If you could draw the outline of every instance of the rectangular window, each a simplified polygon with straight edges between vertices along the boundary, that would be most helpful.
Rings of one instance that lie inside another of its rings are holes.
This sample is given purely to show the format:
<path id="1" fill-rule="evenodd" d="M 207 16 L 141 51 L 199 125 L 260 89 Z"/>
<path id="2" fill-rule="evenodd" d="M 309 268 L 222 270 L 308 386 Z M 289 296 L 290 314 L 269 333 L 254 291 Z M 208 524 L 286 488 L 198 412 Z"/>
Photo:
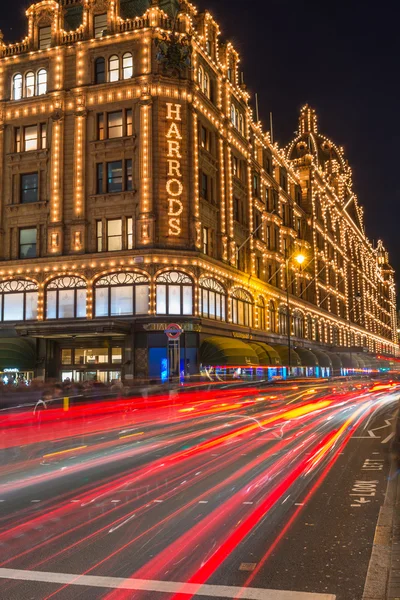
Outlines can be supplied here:
<path id="1" fill-rule="evenodd" d="M 190 286 L 183 286 L 183 314 L 186 315 L 191 315 L 193 314 L 192 297 L 193 296 L 192 291 L 192 287 Z"/>
<path id="2" fill-rule="evenodd" d="M 109 310 L 108 305 L 109 301 L 108 288 L 96 288 L 95 295 L 95 317 L 103 317 L 108 316 Z"/>
<path id="3" fill-rule="evenodd" d="M 116 286 L 111 288 L 111 316 L 116 316 L 133 315 L 133 286 Z"/>
<path id="4" fill-rule="evenodd" d="M 118 364 L 122 363 L 122 348 L 118 347 L 114 347 L 113 349 L 112 347 L 112 364 Z"/>
<path id="5" fill-rule="evenodd" d="M 232 168 L 233 176 L 238 177 L 239 177 L 239 161 L 237 157 L 233 155 L 232 160 Z"/>
<path id="6" fill-rule="evenodd" d="M 159 314 L 166 314 L 166 285 L 159 284 L 158 286 L 157 284 L 156 295 L 156 313 Z"/>
<path id="7" fill-rule="evenodd" d="M 51 47 L 51 26 L 48 26 L 44 27 L 40 27 L 39 30 L 39 49 L 42 50 L 46 49 Z"/>
<path id="8" fill-rule="evenodd" d="M 38 307 L 38 292 L 26 292 L 26 311 L 25 320 L 33 320 L 37 319 Z"/>
<path id="9" fill-rule="evenodd" d="M 132 191 L 133 189 L 133 182 L 132 163 L 132 159 L 127 159 L 125 162 L 125 190 L 128 191 Z"/>
<path id="10" fill-rule="evenodd" d="M 94 38 L 98 38 L 102 37 L 103 33 L 103 32 L 107 31 L 107 15 L 105 12 L 104 14 L 96 15 L 94 17 Z"/>
<path id="11" fill-rule="evenodd" d="M 148 314 L 149 308 L 149 285 L 135 285 L 135 313 L 138 315 L 143 315 Z"/>
<path id="12" fill-rule="evenodd" d="M 38 149 L 38 130 L 36 125 L 24 127 L 24 151 L 30 151 Z"/>
<path id="13" fill-rule="evenodd" d="M 207 129 L 202 125 L 201 124 L 200 139 L 200 144 L 202 148 L 207 149 L 208 149 L 207 138 L 208 138 L 207 133 Z"/>
<path id="14" fill-rule="evenodd" d="M 111 139 L 116 138 L 123 137 L 123 114 L 121 110 L 116 112 L 108 113 L 107 118 L 108 138 Z"/>
<path id="15" fill-rule="evenodd" d="M 268 225 L 266 227 L 266 241 L 267 249 L 271 249 L 271 227 L 272 226 Z"/>
<path id="16" fill-rule="evenodd" d="M 123 178 L 122 161 L 115 161 L 113 162 L 107 163 L 107 192 L 112 193 L 123 192 Z"/>
<path id="17" fill-rule="evenodd" d="M 168 311 L 170 315 L 174 315 L 181 314 L 181 299 L 180 294 L 181 286 L 177 285 L 170 285 L 168 289 L 169 310 Z"/>
<path id="18" fill-rule="evenodd" d="M 103 250 L 103 224 L 101 220 L 97 220 L 99 221 L 96 221 L 96 248 L 97 252 L 102 252 Z"/>
<path id="19" fill-rule="evenodd" d="M 127 218 L 126 222 L 127 232 L 127 249 L 133 249 L 133 218 Z"/>
<path id="20" fill-rule="evenodd" d="M 70 349 L 62 349 L 61 352 L 61 363 L 64 365 L 68 365 L 72 364 L 72 350 Z"/>
<path id="21" fill-rule="evenodd" d="M 116 219 L 107 221 L 107 251 L 117 251 L 122 249 L 122 219 Z"/>
<path id="22" fill-rule="evenodd" d="M 73 290 L 64 289 L 59 291 L 59 311 L 58 318 L 62 319 L 67 318 L 74 318 L 75 291 Z"/>
<path id="23" fill-rule="evenodd" d="M 132 109 L 128 109 L 126 112 L 126 136 L 132 136 L 133 134 L 133 113 Z"/>
<path id="24" fill-rule="evenodd" d="M 103 178 L 104 180 L 103 173 L 103 164 L 99 162 L 96 166 L 96 194 L 102 194 L 104 190 L 104 185 Z"/>
<path id="25" fill-rule="evenodd" d="M 41 145 L 41 149 L 46 149 L 47 147 L 47 126 L 45 123 L 41 123 L 43 124 L 40 124 L 40 131 Z"/>
<path id="26" fill-rule="evenodd" d="M 207 199 L 208 199 L 208 178 L 206 174 L 202 172 L 201 175 L 201 194 L 202 198 Z"/>
<path id="27" fill-rule="evenodd" d="M 235 221 L 240 222 L 240 203 L 239 199 L 235 197 L 233 200 L 233 210 L 234 214 L 233 217 Z"/>
<path id="28" fill-rule="evenodd" d="M 87 290 L 85 289 L 78 289 L 76 292 L 76 304 L 77 302 L 76 311 L 76 317 L 79 318 L 85 318 L 86 316 L 87 294 Z"/>
<path id="29" fill-rule="evenodd" d="M 208 254 L 209 250 L 209 230 L 207 227 L 203 227 L 202 232 L 202 246 L 203 254 Z"/>
<path id="30" fill-rule="evenodd" d="M 36 257 L 36 237 L 37 233 L 36 228 L 30 228 L 28 229 L 20 229 L 19 234 L 19 258 L 23 259 Z"/>
<path id="31" fill-rule="evenodd" d="M 57 291 L 55 290 L 48 290 L 46 296 L 46 318 L 49 319 L 55 319 L 57 315 L 56 316 L 57 295 Z"/>
<path id="32" fill-rule="evenodd" d="M 4 294 L 4 320 L 7 321 L 19 320 L 19 321 L 24 319 L 23 312 L 24 293 L 14 293 L 12 294 Z"/>
<path id="33" fill-rule="evenodd" d="M 21 203 L 27 203 L 38 202 L 38 182 L 39 180 L 38 173 L 32 173 L 30 174 L 25 174 L 21 175 Z"/>
<path id="34" fill-rule="evenodd" d="M 20 151 L 21 153 L 21 129 L 18 127 L 19 128 L 15 128 L 14 132 L 15 138 L 15 152 L 19 153 Z"/>
<path id="35" fill-rule="evenodd" d="M 99 140 L 103 140 L 105 139 L 104 120 L 104 114 L 102 113 L 97 115 L 97 139 Z"/>

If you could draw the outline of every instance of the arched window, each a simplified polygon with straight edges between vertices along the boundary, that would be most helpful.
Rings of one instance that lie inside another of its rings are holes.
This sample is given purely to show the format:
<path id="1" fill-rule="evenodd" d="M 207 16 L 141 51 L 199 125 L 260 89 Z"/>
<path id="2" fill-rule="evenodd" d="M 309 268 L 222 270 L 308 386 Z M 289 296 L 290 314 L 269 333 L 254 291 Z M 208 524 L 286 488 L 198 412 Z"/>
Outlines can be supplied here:
<path id="1" fill-rule="evenodd" d="M 15 74 L 13 78 L 12 93 L 12 99 L 14 100 L 18 100 L 22 99 L 23 80 L 22 75 L 23 74 L 18 73 L 16 74 Z"/>
<path id="2" fill-rule="evenodd" d="M 314 339 L 319 342 L 321 338 L 320 335 L 320 330 L 318 321 L 315 317 L 313 321 L 314 325 Z"/>
<path id="3" fill-rule="evenodd" d="M 235 109 L 235 126 L 238 130 L 239 126 L 239 113 L 238 109 Z"/>
<path id="4" fill-rule="evenodd" d="M 307 317 L 307 339 L 309 340 L 313 340 L 313 323 L 312 318 L 309 314 Z"/>
<path id="5" fill-rule="evenodd" d="M 86 318 L 86 298 L 87 292 L 86 287 L 86 283 L 83 279 L 73 276 L 66 276 L 52 280 L 48 285 L 46 291 L 46 318 L 51 319 Z"/>
<path id="6" fill-rule="evenodd" d="M 270 331 L 275 333 L 276 331 L 276 308 L 275 303 L 271 300 L 269 303 L 268 309 L 269 315 L 269 329 Z"/>
<path id="7" fill-rule="evenodd" d="M 198 84 L 201 90 L 203 90 L 204 72 L 204 70 L 202 66 L 199 66 L 198 69 L 197 74 L 197 78 Z"/>
<path id="8" fill-rule="evenodd" d="M 38 285 L 28 280 L 13 280 L 0 283 L 0 321 L 18 321 L 33 320 L 37 319 L 38 293 Z"/>
<path id="9" fill-rule="evenodd" d="M 337 327 L 335 325 L 332 329 L 332 343 L 334 346 L 338 346 L 339 344 L 339 331 Z"/>
<path id="10" fill-rule="evenodd" d="M 119 80 L 119 57 L 116 55 L 114 55 L 109 58 L 108 67 L 108 81 L 111 82 L 115 82 Z"/>
<path id="11" fill-rule="evenodd" d="M 204 75 L 204 79 L 203 90 L 204 94 L 208 97 L 210 97 L 210 80 L 209 76 L 207 72 L 205 72 Z"/>
<path id="12" fill-rule="evenodd" d="M 121 316 L 132 315 L 147 315 L 149 311 L 149 279 L 146 275 L 138 274 L 131 272 L 123 272 L 119 273 L 114 273 L 103 277 L 96 282 L 95 287 L 95 317 Z"/>
<path id="13" fill-rule="evenodd" d="M 261 330 L 265 330 L 266 329 L 265 324 L 265 301 L 263 297 L 259 295 L 258 299 L 257 304 L 258 328 Z"/>
<path id="14" fill-rule="evenodd" d="M 326 331 L 325 324 L 322 320 L 320 327 L 320 341 L 323 343 L 327 342 L 326 341 Z"/>
<path id="15" fill-rule="evenodd" d="M 95 60 L 95 82 L 96 84 L 100 84 L 105 83 L 106 78 L 105 77 L 105 59 L 104 57 L 100 57 Z"/>
<path id="16" fill-rule="evenodd" d="M 231 306 L 232 322 L 236 324 L 245 326 L 252 327 L 252 304 L 253 304 L 251 296 L 243 289 L 237 289 L 232 293 L 231 302 Z"/>
<path id="17" fill-rule="evenodd" d="M 123 55 L 122 59 L 122 63 L 123 77 L 124 80 L 132 78 L 133 74 L 133 56 L 131 52 L 128 52 Z"/>
<path id="18" fill-rule="evenodd" d="M 208 278 L 204 278 L 200 280 L 200 291 L 201 315 L 206 318 L 224 321 L 226 320 L 226 292 L 222 285 L 214 279 Z"/>
<path id="19" fill-rule="evenodd" d="M 231 122 L 234 126 L 235 124 L 235 108 L 233 104 L 231 106 Z"/>
<path id="20" fill-rule="evenodd" d="M 37 74 L 37 82 L 36 87 L 37 85 L 37 95 L 43 95 L 47 93 L 47 71 L 44 69 L 40 69 Z"/>
<path id="21" fill-rule="evenodd" d="M 156 280 L 156 311 L 157 315 L 193 315 L 193 281 L 186 273 L 174 271 L 170 271 L 159 275 Z"/>
<path id="22" fill-rule="evenodd" d="M 242 114 L 240 114 L 239 117 L 239 131 L 240 131 L 243 136 L 244 134 L 244 120 Z"/>
<path id="23" fill-rule="evenodd" d="M 34 73 L 31 71 L 25 74 L 25 97 L 30 98 L 28 97 L 33 97 L 35 94 L 35 77 Z"/>
<path id="24" fill-rule="evenodd" d="M 288 331 L 288 310 L 286 306 L 281 306 L 279 309 L 278 317 L 279 323 L 279 334 L 282 335 L 287 335 Z"/>
<path id="25" fill-rule="evenodd" d="M 302 313 L 296 310 L 293 314 L 292 318 L 293 328 L 293 333 L 295 337 L 303 338 L 304 336 L 304 318 Z"/>

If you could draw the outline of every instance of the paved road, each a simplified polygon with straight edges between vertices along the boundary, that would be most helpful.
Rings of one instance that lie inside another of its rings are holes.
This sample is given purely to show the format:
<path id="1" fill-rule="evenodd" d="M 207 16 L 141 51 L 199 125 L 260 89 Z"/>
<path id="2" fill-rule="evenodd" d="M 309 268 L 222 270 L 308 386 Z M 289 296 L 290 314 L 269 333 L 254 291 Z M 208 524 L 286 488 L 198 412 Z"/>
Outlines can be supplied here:
<path id="1" fill-rule="evenodd" d="M 292 385 L 279 388 L 206 390 L 172 398 L 161 397 L 144 402 L 104 403 L 68 413 L 49 411 L 33 422 L 30 414 L 19 413 L 3 421 L 0 454 L 0 597 L 9 600 L 82 599 L 132 600 L 186 600 L 193 597 L 274 600 L 354 600 L 361 599 L 376 523 L 386 487 L 388 472 L 388 451 L 398 390 L 346 386 L 299 387 Z"/>

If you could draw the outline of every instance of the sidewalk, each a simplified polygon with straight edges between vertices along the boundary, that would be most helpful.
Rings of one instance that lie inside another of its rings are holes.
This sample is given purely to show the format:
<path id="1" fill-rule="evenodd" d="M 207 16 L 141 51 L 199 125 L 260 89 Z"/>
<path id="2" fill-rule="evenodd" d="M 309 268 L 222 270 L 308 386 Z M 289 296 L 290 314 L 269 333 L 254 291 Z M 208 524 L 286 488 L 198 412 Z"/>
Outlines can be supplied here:
<path id="1" fill-rule="evenodd" d="M 384 504 L 380 509 L 368 571 L 362 600 L 400 600 L 400 478 L 397 474 L 397 466 L 393 461 L 390 473 L 390 479 L 388 483 Z"/>

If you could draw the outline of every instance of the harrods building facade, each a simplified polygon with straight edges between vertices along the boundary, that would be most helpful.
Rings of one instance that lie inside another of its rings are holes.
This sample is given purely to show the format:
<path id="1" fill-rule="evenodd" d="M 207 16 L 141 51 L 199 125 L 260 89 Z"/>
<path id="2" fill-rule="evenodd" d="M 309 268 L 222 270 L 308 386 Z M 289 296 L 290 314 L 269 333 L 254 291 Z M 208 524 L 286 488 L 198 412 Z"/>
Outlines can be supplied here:
<path id="1" fill-rule="evenodd" d="M 213 344 L 223 357 L 224 341 L 242 351 L 244 364 L 261 365 L 269 347 L 278 347 L 269 364 L 283 362 L 288 323 L 287 283 L 294 364 L 340 367 L 378 366 L 377 355 L 396 356 L 397 338 L 394 274 L 381 241 L 375 248 L 365 235 L 362 210 L 352 188 L 352 175 L 341 148 L 319 133 L 316 113 L 306 105 L 301 111 L 297 138 L 285 149 L 277 147 L 254 117 L 239 70 L 239 56 L 232 44 L 221 40 L 218 25 L 208 12 L 201 14 L 185 0 L 43 0 L 27 9 L 27 36 L 19 43 L 8 44 L 0 37 L 0 372 L 15 367 L 31 376 L 112 379 L 159 378 L 168 345 L 164 330 L 169 322 L 182 326 L 181 355 L 184 370 L 195 374 Z M 307 258 L 301 267 L 293 258 L 300 251 Z"/>

